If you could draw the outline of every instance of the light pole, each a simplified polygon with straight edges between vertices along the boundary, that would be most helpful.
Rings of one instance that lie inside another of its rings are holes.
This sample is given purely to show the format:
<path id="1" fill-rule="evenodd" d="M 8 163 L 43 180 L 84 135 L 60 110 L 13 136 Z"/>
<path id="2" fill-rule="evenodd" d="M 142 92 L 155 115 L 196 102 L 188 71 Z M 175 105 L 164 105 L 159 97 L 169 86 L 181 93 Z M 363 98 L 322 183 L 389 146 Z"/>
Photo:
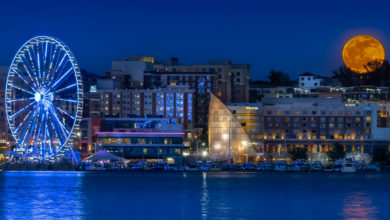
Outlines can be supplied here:
<path id="1" fill-rule="evenodd" d="M 229 143 L 228 150 L 228 167 L 230 167 L 231 163 L 231 138 L 230 123 L 230 118 L 228 121 L 228 126 L 229 132 L 228 136 L 229 140 L 228 138 Z"/>
<path id="2" fill-rule="evenodd" d="M 196 150 L 195 148 L 196 161 L 198 161 L 198 140 L 196 135 L 195 138 L 196 146 L 195 144 Z"/>
<path id="3" fill-rule="evenodd" d="M 230 137 L 230 125 L 229 127 L 229 133 L 227 134 L 223 134 L 223 139 L 228 140 L 228 166 L 230 167 L 231 154 L 231 150 Z M 218 147 L 219 149 L 219 146 Z"/>

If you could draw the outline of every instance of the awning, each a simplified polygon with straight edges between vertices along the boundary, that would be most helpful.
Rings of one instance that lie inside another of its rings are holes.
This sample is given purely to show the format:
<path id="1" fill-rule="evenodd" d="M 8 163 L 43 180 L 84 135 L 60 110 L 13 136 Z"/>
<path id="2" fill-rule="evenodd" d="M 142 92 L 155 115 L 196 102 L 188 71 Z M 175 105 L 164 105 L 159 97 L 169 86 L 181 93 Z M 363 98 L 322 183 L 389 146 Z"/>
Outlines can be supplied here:
<path id="1" fill-rule="evenodd" d="M 101 150 L 96 153 L 84 159 L 83 160 L 83 161 L 92 160 L 123 160 L 125 159 L 116 155 L 106 151 L 107 150 Z"/>

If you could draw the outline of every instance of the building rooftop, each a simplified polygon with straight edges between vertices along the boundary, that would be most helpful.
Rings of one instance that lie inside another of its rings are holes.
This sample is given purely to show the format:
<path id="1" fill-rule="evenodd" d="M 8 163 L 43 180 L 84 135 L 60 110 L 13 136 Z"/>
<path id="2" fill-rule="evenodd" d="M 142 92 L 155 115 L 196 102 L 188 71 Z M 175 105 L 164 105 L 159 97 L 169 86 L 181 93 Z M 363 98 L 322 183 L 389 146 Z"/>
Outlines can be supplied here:
<path id="1" fill-rule="evenodd" d="M 264 105 L 289 104 L 293 104 L 296 103 L 303 104 L 307 103 L 308 104 L 316 104 L 314 103 L 330 105 L 331 104 L 343 104 L 343 102 L 341 98 L 265 98 L 261 100 Z"/>
<path id="2" fill-rule="evenodd" d="M 305 73 L 299 75 L 301 76 L 316 76 L 314 74 L 307 72 Z"/>

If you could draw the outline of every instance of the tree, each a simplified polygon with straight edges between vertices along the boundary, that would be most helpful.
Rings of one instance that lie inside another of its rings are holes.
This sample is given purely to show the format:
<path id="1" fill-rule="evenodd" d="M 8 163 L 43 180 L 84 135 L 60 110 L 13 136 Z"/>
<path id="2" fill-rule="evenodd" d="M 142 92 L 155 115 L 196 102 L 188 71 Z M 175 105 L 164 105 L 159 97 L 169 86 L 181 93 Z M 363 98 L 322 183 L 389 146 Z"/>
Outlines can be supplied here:
<path id="1" fill-rule="evenodd" d="M 345 157 L 346 153 L 344 150 L 344 148 L 341 144 L 337 143 L 327 152 L 328 157 L 330 157 L 332 161 L 336 161 L 337 159 L 341 159 Z"/>
<path id="2" fill-rule="evenodd" d="M 269 75 L 267 77 L 272 85 L 277 86 L 292 86 L 293 82 L 290 78 L 289 75 L 281 71 L 279 71 L 271 70 Z"/>
<path id="3" fill-rule="evenodd" d="M 307 149 L 305 148 L 293 148 L 289 153 L 291 156 L 292 160 L 307 159 Z"/>
<path id="4" fill-rule="evenodd" d="M 333 78 L 338 79 L 342 85 L 347 87 L 352 86 L 362 85 L 383 86 L 390 86 L 390 63 L 386 60 L 382 61 L 378 60 L 375 60 L 370 62 L 365 65 L 365 69 L 367 70 L 367 73 L 357 73 L 351 70 L 347 66 L 342 66 L 337 70 L 333 71 Z"/>
<path id="5" fill-rule="evenodd" d="M 389 158 L 390 156 L 386 150 L 382 148 L 378 148 L 374 150 L 373 155 L 373 161 L 378 162 L 389 162 Z"/>

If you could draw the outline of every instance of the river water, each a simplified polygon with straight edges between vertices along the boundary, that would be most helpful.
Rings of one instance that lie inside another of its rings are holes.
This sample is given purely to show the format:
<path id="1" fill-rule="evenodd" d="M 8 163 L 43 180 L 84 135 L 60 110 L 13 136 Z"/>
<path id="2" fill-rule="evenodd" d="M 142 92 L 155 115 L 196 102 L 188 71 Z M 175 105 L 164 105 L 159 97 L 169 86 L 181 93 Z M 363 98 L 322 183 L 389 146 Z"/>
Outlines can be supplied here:
<path id="1" fill-rule="evenodd" d="M 239 173 L 233 172 L 199 173 L 131 172 L 124 173 L 116 172 L 84 172 L 17 171 L 13 172 L 0 172 L 0 219 L 7 219 L 298 219 L 390 219 L 390 173 L 348 174 L 308 173 Z"/>

